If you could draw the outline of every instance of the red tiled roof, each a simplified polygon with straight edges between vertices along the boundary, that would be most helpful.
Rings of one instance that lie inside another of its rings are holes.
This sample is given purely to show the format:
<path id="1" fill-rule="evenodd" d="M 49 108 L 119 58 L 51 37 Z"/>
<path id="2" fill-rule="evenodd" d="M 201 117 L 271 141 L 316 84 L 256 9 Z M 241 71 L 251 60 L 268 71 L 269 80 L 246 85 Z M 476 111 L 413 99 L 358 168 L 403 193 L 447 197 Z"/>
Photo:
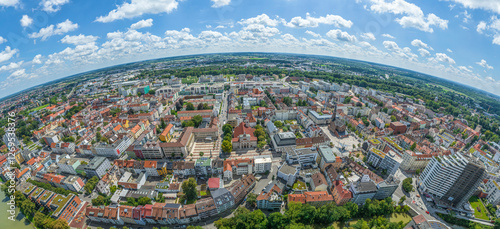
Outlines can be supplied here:
<path id="1" fill-rule="evenodd" d="M 207 183 L 208 183 L 209 188 L 212 189 L 216 189 L 220 187 L 220 178 L 209 178 Z"/>

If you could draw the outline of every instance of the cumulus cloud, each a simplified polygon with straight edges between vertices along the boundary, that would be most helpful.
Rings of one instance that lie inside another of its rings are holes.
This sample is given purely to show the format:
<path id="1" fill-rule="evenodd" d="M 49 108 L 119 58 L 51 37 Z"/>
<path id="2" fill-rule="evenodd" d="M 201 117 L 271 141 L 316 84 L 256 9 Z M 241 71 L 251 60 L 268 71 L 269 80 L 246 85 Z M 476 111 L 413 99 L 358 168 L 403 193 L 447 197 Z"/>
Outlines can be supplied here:
<path id="1" fill-rule="evenodd" d="M 500 2 L 496 0 L 446 0 L 458 3 L 463 5 L 464 7 L 472 9 L 481 9 L 490 11 L 495 13 L 500 14 Z"/>
<path id="2" fill-rule="evenodd" d="M 19 50 L 17 49 L 12 49 L 10 48 L 12 47 L 8 46 L 3 50 L 5 51 L 0 52 L 0 63 L 6 61 L 10 60 Z"/>
<path id="3" fill-rule="evenodd" d="M 371 5 L 369 9 L 372 11 L 379 13 L 391 13 L 397 15 L 404 15 L 400 18 L 397 18 L 396 21 L 404 28 L 415 28 L 423 31 L 432 33 L 434 31 L 432 27 L 437 27 L 441 29 L 447 29 L 448 20 L 442 19 L 434 14 L 430 13 L 425 15 L 421 8 L 416 5 L 412 3 L 409 3 L 403 0 L 395 0 L 391 2 L 386 2 L 386 0 L 370 0 Z"/>
<path id="4" fill-rule="evenodd" d="M 433 50 L 434 49 L 427 44 L 418 39 L 414 39 L 411 43 L 411 45 L 416 46 L 414 47 L 418 47 L 420 48 Z"/>
<path id="5" fill-rule="evenodd" d="M 20 2 L 19 0 L 0 0 L 0 6 L 9 7 L 13 7 L 17 6 Z"/>
<path id="6" fill-rule="evenodd" d="M 425 49 L 421 48 L 419 49 L 418 50 L 418 51 L 422 57 L 426 57 L 431 55 L 429 51 Z"/>
<path id="7" fill-rule="evenodd" d="M 78 24 L 72 22 L 68 19 L 65 21 L 60 23 L 55 26 L 53 25 L 40 29 L 40 31 L 29 34 L 30 39 L 31 38 L 41 38 L 42 41 L 45 40 L 50 37 L 56 35 L 61 35 L 75 30 L 78 28 Z"/>
<path id="8" fill-rule="evenodd" d="M 454 52 L 450 49 L 448 48 L 447 48 L 447 52 L 452 53 Z"/>
<path id="9" fill-rule="evenodd" d="M 62 5 L 69 3 L 69 0 L 44 0 L 40 2 L 41 7 L 42 5 L 42 10 L 51 13 L 56 12 L 60 10 Z"/>
<path id="10" fill-rule="evenodd" d="M 231 1 L 232 0 L 211 0 L 213 3 L 214 4 L 210 7 L 217 8 L 218 8 L 229 5 Z"/>
<path id="11" fill-rule="evenodd" d="M 347 32 L 336 29 L 335 30 L 331 30 L 326 34 L 329 38 L 338 40 L 343 41 L 349 42 L 353 42 L 357 41 L 355 35 L 351 35 L 348 33 Z"/>
<path id="12" fill-rule="evenodd" d="M 367 32 L 369 33 L 364 33 L 360 36 L 363 38 L 367 40 L 376 40 L 376 39 L 373 33 Z"/>
<path id="13" fill-rule="evenodd" d="M 80 34 L 76 36 L 71 36 L 67 35 L 63 38 L 61 40 L 62 43 L 77 45 L 80 45 L 95 42 L 98 38 L 97 36 L 93 36 L 91 35 L 87 36 L 82 34 Z"/>
<path id="14" fill-rule="evenodd" d="M 486 60 L 482 59 L 481 61 L 475 63 L 477 64 L 484 68 L 491 69 L 493 69 L 493 67 L 489 65 L 488 65 Z"/>
<path id="15" fill-rule="evenodd" d="M 141 20 L 135 23 L 130 26 L 130 29 L 134 29 L 135 30 L 143 28 L 150 27 L 153 25 L 153 19 L 149 18 L 151 19 Z"/>
<path id="16" fill-rule="evenodd" d="M 0 36 L 0 44 L 5 43 L 7 40 L 4 38 Z"/>
<path id="17" fill-rule="evenodd" d="M 314 37 L 318 37 L 317 38 L 321 37 L 321 35 L 311 31 L 307 30 L 305 33 L 310 35 Z"/>
<path id="18" fill-rule="evenodd" d="M 32 63 L 37 64 L 42 64 L 41 57 L 42 59 L 42 55 L 40 54 L 38 54 L 33 58 Z"/>
<path id="19" fill-rule="evenodd" d="M 9 63 L 11 64 L 5 65 L 0 67 L 0 71 L 7 71 L 15 69 L 20 68 L 21 64 L 22 65 L 24 61 L 21 61 L 16 63 L 14 62 Z"/>
<path id="20" fill-rule="evenodd" d="M 279 22 L 277 19 L 272 19 L 266 14 L 262 14 L 255 17 L 240 20 L 238 23 L 243 25 L 258 24 L 275 27 L 276 26 L 280 23 Z"/>
<path id="21" fill-rule="evenodd" d="M 382 34 L 382 36 L 390 39 L 395 39 L 395 37 L 389 34 Z"/>
<path id="22" fill-rule="evenodd" d="M 476 31 L 479 33 L 483 33 L 482 32 L 487 29 L 487 25 L 486 22 L 482 21 L 481 20 L 477 26 L 477 27 Z"/>
<path id="23" fill-rule="evenodd" d="M 471 72 L 473 71 L 468 68 L 464 66 L 458 66 L 459 69 L 463 71 L 465 71 L 471 73 L 473 73 Z"/>
<path id="24" fill-rule="evenodd" d="M 30 26 L 33 22 L 33 19 L 31 18 L 27 15 L 23 15 L 20 21 L 22 27 L 26 27 Z"/>
<path id="25" fill-rule="evenodd" d="M 436 53 L 436 60 L 438 60 L 438 61 L 447 63 L 451 64 L 455 64 L 456 62 L 454 60 L 444 53 Z"/>
<path id="26" fill-rule="evenodd" d="M 345 27 L 349 28 L 353 25 L 352 21 L 348 20 L 345 19 L 338 15 L 333 15 L 327 14 L 326 16 L 316 17 L 312 17 L 308 12 L 305 19 L 299 16 L 298 16 L 291 19 L 290 22 L 284 22 L 284 25 L 288 27 L 294 28 L 298 28 L 317 27 L 321 24 L 333 25 L 334 26 L 339 28 L 341 27 Z"/>
<path id="27" fill-rule="evenodd" d="M 101 16 L 95 19 L 97 22 L 108 23 L 117 20 L 128 18 L 132 18 L 144 15 L 145 14 L 151 14 L 170 13 L 178 7 L 178 2 L 175 0 L 131 0 L 131 2 L 126 2 L 119 6 L 115 9 L 111 11 L 105 16 Z"/>

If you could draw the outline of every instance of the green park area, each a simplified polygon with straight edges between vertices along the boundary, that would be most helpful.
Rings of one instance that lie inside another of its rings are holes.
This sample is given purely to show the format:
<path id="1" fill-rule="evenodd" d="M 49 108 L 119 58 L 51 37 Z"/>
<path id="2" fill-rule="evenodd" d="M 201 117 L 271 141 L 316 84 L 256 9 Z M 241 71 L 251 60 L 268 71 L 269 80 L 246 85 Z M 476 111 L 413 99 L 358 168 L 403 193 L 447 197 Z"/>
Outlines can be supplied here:
<path id="1" fill-rule="evenodd" d="M 479 219 L 488 220 L 489 220 L 488 214 L 486 208 L 477 196 L 472 196 L 469 200 L 469 201 L 471 205 L 474 210 L 474 216 Z"/>

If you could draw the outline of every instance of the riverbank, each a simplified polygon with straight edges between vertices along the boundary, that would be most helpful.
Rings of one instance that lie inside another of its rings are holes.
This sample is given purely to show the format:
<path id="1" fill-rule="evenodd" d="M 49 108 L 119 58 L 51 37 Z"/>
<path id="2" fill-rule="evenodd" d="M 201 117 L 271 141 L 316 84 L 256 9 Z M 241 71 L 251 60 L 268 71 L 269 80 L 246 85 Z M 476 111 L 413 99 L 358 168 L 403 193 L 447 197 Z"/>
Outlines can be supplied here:
<path id="1" fill-rule="evenodd" d="M 0 222 L 1 228 L 22 229 L 33 229 L 35 228 L 25 217 L 22 213 L 20 213 L 18 207 L 16 210 L 17 215 L 16 216 L 15 221 L 13 221 L 8 218 L 11 215 L 6 211 L 9 210 L 9 205 L 6 203 L 11 200 L 5 194 L 5 193 L 0 191 L 0 201 L 1 199 L 0 208 Z"/>

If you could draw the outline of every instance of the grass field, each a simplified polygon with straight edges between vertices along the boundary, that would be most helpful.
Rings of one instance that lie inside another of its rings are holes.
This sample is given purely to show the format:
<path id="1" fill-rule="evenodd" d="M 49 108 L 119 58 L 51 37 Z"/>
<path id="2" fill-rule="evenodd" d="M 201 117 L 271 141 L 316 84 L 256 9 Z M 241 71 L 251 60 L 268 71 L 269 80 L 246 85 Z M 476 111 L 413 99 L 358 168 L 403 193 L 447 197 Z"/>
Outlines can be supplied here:
<path id="1" fill-rule="evenodd" d="M 300 181 L 296 181 L 293 186 L 293 189 L 302 190 L 303 190 L 307 189 L 306 184 L 304 182 Z"/>
<path id="2" fill-rule="evenodd" d="M 472 196 L 469 200 L 469 201 L 475 212 L 474 211 L 474 216 L 477 218 L 485 220 L 489 220 L 488 214 L 486 209 L 482 202 L 476 196 Z M 480 211 L 478 209 L 479 207 Z"/>
<path id="3" fill-rule="evenodd" d="M 49 104 L 45 104 L 47 105 L 44 105 L 34 108 L 27 113 L 29 113 L 43 109 L 49 106 Z"/>
<path id="4" fill-rule="evenodd" d="M 410 215 L 405 213 L 393 213 L 389 218 L 388 216 L 389 221 L 395 223 L 402 221 L 404 222 L 404 225 L 408 224 L 412 219 Z M 333 226 L 336 228 L 342 228 L 343 225 L 339 223 L 335 223 Z M 350 221 L 349 220 L 349 225 L 353 225 L 356 224 L 359 219 L 354 220 Z M 369 221 L 372 219 L 370 218 L 364 218 L 365 221 Z"/>

